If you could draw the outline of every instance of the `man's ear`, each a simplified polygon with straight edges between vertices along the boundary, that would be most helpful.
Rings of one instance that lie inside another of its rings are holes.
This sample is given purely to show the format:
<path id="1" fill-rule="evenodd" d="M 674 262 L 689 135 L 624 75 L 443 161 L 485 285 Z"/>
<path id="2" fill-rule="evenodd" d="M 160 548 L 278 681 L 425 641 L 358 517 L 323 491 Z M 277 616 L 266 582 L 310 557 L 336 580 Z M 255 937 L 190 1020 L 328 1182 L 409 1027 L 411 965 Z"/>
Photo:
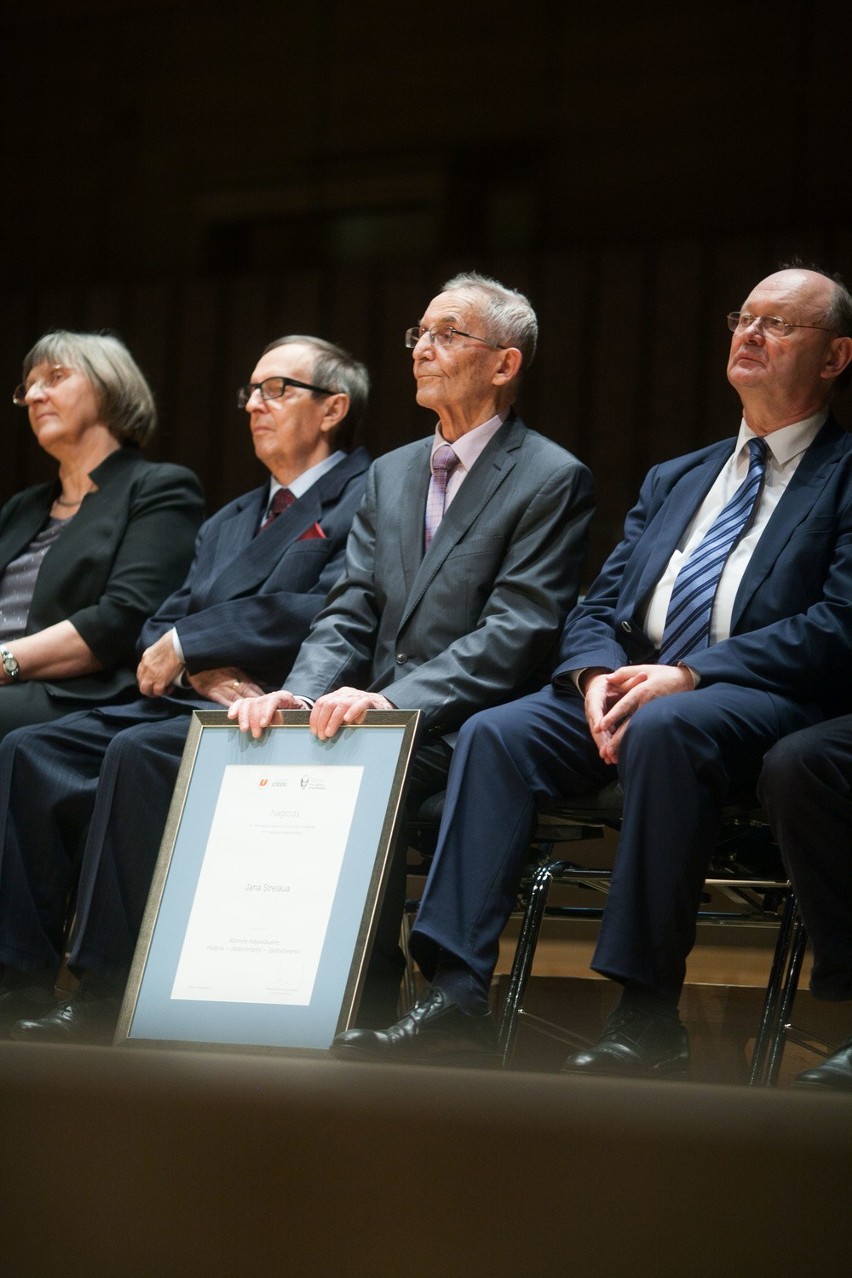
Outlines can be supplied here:
<path id="1" fill-rule="evenodd" d="M 821 373 L 822 378 L 836 378 L 852 361 L 852 337 L 842 336 L 833 339 Z"/>
<path id="2" fill-rule="evenodd" d="M 323 418 L 321 424 L 321 431 L 326 432 L 335 430 L 345 418 L 348 413 L 350 405 L 350 397 L 345 392 L 339 392 L 327 396 L 325 400 Z"/>
<path id="3" fill-rule="evenodd" d="M 500 359 L 492 379 L 492 384 L 496 386 L 504 386 L 516 379 L 519 374 L 523 361 L 523 357 L 520 350 L 514 347 L 508 347 L 499 352 Z"/>

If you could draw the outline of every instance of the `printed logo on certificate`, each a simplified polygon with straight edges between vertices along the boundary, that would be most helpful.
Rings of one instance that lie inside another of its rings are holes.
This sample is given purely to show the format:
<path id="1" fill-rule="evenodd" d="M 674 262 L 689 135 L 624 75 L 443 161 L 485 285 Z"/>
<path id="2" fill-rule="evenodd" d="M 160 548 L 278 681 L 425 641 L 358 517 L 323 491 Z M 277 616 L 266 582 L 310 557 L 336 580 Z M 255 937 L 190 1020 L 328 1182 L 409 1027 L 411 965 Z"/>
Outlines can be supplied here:
<path id="1" fill-rule="evenodd" d="M 309 1006 L 364 770 L 363 766 L 228 766 L 224 768 L 212 823 L 171 994 L 171 999 Z"/>

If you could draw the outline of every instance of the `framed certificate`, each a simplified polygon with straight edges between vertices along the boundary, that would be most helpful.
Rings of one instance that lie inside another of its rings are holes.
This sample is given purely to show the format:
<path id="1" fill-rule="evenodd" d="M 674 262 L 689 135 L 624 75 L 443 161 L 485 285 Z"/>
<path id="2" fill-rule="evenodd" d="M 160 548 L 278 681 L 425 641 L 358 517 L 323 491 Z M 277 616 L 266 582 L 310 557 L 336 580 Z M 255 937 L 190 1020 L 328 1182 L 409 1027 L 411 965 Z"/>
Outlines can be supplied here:
<path id="1" fill-rule="evenodd" d="M 289 711 L 256 742 L 219 711 L 194 713 L 117 1029 L 116 1043 L 128 1045 L 323 1051 L 354 1019 L 404 799 L 404 787 L 419 711 L 370 711 L 361 725 L 341 730 L 332 740 L 321 742 L 310 732 L 308 711 Z"/>

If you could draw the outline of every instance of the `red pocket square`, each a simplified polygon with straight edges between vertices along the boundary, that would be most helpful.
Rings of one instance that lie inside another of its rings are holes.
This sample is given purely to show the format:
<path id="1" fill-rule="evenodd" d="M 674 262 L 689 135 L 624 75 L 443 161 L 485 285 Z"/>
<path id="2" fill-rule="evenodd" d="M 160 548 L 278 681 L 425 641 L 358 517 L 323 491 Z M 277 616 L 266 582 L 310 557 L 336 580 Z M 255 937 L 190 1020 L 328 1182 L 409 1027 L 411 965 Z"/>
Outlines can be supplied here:
<path id="1" fill-rule="evenodd" d="M 326 535 L 321 528 L 318 522 L 316 522 L 300 536 L 299 540 L 320 539 L 326 539 Z"/>

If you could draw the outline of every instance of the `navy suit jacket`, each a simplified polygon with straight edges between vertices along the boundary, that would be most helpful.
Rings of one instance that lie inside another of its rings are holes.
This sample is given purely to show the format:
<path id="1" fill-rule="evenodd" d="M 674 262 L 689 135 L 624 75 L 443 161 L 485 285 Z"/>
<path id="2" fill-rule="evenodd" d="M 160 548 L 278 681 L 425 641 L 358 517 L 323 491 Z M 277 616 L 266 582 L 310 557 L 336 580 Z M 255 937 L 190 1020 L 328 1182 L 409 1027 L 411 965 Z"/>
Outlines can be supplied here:
<path id="1" fill-rule="evenodd" d="M 197 537 L 195 556 L 183 586 L 168 598 L 141 631 L 140 653 L 175 626 L 189 673 L 225 666 L 238 666 L 263 686 L 277 687 L 289 669 L 315 615 L 342 569 L 347 536 L 363 491 L 369 456 L 362 447 L 345 457 L 262 532 L 256 535 L 268 498 L 268 484 L 232 501 L 203 525 Z"/>
<path id="2" fill-rule="evenodd" d="M 472 712 L 506 700 L 540 684 L 552 672 L 562 620 L 576 598 L 586 547 L 586 532 L 594 507 L 594 489 L 588 469 L 561 447 L 529 429 L 512 414 L 490 440 L 457 493 L 424 555 L 423 532 L 432 438 L 406 445 L 378 459 L 370 470 L 364 501 L 353 524 L 343 575 L 313 627 L 285 684 L 292 692 L 313 697 L 345 685 L 380 691 L 399 708 L 421 708 L 426 731 L 439 734 L 455 730 Z"/>
<path id="3" fill-rule="evenodd" d="M 701 683 L 727 682 L 790 696 L 834 714 L 852 705 L 852 441 L 831 416 L 806 452 L 760 538 L 736 594 L 730 638 L 688 657 L 688 665 L 699 673 Z M 698 507 L 733 450 L 736 441 L 730 439 L 653 468 L 644 481 L 638 502 L 627 517 L 623 540 L 608 559 L 596 581 L 565 623 L 554 682 L 565 687 L 570 670 L 597 666 L 612 669 L 629 664 L 655 661 L 658 654 L 639 625 L 650 595 Z"/>

